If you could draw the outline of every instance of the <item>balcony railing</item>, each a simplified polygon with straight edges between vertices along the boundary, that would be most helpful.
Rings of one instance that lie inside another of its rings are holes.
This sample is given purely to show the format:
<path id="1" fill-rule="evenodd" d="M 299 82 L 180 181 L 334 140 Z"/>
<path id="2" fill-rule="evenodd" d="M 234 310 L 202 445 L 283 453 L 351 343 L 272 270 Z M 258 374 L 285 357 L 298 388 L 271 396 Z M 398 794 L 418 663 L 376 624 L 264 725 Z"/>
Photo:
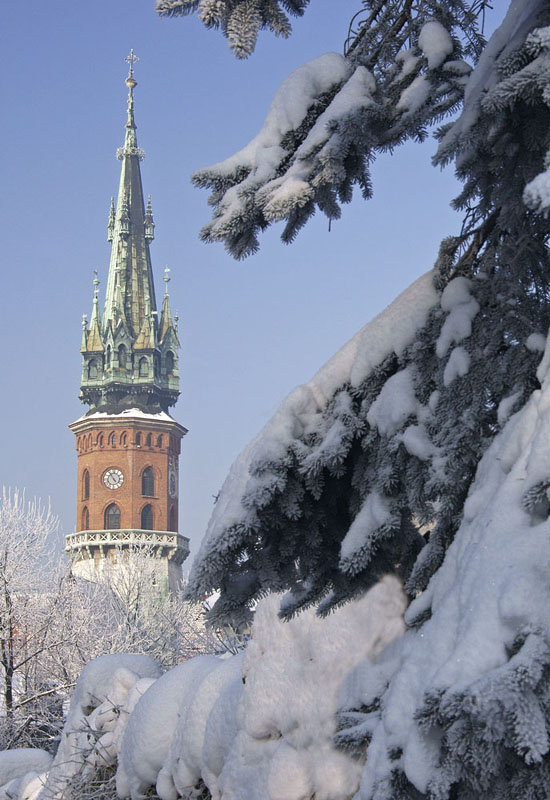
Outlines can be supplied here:
<path id="1" fill-rule="evenodd" d="M 67 535 L 65 550 L 69 553 L 75 553 L 83 549 L 90 550 L 94 548 L 113 548 L 122 547 L 151 548 L 158 551 L 165 550 L 167 555 L 172 559 L 181 563 L 189 553 L 189 539 L 175 532 L 134 529 L 120 529 L 116 530 L 86 530 L 73 533 Z"/>

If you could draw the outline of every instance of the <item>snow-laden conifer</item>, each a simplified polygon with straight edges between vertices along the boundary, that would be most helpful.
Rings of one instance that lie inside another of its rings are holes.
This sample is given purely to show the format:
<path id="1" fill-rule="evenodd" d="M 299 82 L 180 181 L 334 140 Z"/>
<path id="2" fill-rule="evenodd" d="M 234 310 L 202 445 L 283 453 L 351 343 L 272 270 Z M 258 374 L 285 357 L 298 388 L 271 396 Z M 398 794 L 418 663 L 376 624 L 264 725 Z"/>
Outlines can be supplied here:
<path id="1" fill-rule="evenodd" d="M 465 213 L 462 232 L 443 241 L 434 271 L 418 281 L 353 340 L 307 384 L 294 392 L 236 463 L 221 494 L 190 581 L 195 592 L 222 587 L 215 615 L 241 617 L 265 591 L 287 589 L 280 612 L 288 618 L 305 605 L 318 604 L 321 613 L 370 586 L 386 570 L 400 573 L 411 601 L 407 614 L 408 632 L 372 663 L 363 663 L 349 679 L 342 701 L 337 743 L 366 759 L 358 800 L 545 800 L 550 794 L 550 738 L 548 589 L 550 488 L 548 345 L 540 364 L 549 323 L 550 93 L 550 8 L 545 0 L 512 0 L 507 16 L 485 48 L 466 83 L 461 116 L 440 128 L 436 164 L 454 160 L 464 188 L 454 204 Z"/>
<path id="2" fill-rule="evenodd" d="M 484 2 L 425 0 L 419 4 L 406 0 L 363 0 L 363 13 L 344 55 L 330 53 L 313 60 L 291 73 L 276 93 L 261 131 L 245 148 L 222 162 L 195 172 L 194 184 L 213 190 L 209 202 L 214 208 L 212 221 L 203 228 L 202 237 L 208 241 L 223 241 L 231 254 L 240 259 L 258 250 L 258 233 L 274 221 L 287 221 L 281 238 L 289 243 L 318 208 L 331 220 L 340 217 L 342 203 L 349 202 L 356 185 L 366 199 L 372 195 L 370 164 L 379 152 L 391 149 L 408 139 L 423 140 L 429 126 L 460 106 L 470 70 L 484 43 L 478 29 L 478 13 Z M 227 22 L 219 21 L 236 51 L 248 52 L 260 27 L 262 2 L 233 4 Z M 174 7 L 182 11 L 192 6 L 177 0 Z M 227 14 L 226 3 L 215 3 Z"/>
<path id="3" fill-rule="evenodd" d="M 467 209 L 462 235 L 444 239 L 435 269 L 367 327 L 307 385 L 294 392 L 233 468 L 218 503 L 190 582 L 195 593 L 221 585 L 217 614 L 235 614 L 268 589 L 292 589 L 282 609 L 287 617 L 302 606 L 321 601 L 323 611 L 371 585 L 383 572 L 397 568 L 413 598 L 439 567 L 462 519 L 463 506 L 480 457 L 509 415 L 523 404 L 537 385 L 535 372 L 540 356 L 540 342 L 549 325 L 547 221 L 524 203 L 525 188 L 545 172 L 550 141 L 550 112 L 543 80 L 549 59 L 543 27 L 550 12 L 541 0 L 513 4 L 501 28 L 494 34 L 468 83 L 464 110 L 456 122 L 441 130 L 438 162 L 455 157 L 465 187 L 456 204 Z M 423 525 L 430 527 L 430 537 L 418 534 Z"/>
<path id="4" fill-rule="evenodd" d="M 156 0 L 156 9 L 160 16 L 184 16 L 196 11 L 206 28 L 220 28 L 227 39 L 230 47 L 237 58 L 247 58 L 254 50 L 260 30 L 266 29 L 278 36 L 286 38 L 290 35 L 291 26 L 287 13 L 297 16 L 302 15 L 309 0 Z"/>

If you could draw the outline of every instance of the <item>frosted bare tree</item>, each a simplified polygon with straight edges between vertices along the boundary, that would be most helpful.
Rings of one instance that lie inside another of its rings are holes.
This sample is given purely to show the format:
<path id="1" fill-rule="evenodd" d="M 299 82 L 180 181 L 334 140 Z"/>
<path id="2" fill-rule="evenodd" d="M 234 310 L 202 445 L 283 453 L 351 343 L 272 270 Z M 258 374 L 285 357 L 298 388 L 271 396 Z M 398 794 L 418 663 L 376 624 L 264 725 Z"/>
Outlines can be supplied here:
<path id="1" fill-rule="evenodd" d="M 56 604 L 55 592 L 51 590 L 53 538 L 59 524 L 48 507 L 35 500 L 27 501 L 24 492 L 4 488 L 0 500 L 0 683 L 1 687 L 0 714 L 0 739 L 3 746 L 9 746 L 11 739 L 19 740 L 35 721 L 30 709 L 39 694 L 50 689 L 42 682 L 46 678 L 37 674 L 37 659 L 40 654 L 55 645 L 51 638 L 53 611 Z"/>

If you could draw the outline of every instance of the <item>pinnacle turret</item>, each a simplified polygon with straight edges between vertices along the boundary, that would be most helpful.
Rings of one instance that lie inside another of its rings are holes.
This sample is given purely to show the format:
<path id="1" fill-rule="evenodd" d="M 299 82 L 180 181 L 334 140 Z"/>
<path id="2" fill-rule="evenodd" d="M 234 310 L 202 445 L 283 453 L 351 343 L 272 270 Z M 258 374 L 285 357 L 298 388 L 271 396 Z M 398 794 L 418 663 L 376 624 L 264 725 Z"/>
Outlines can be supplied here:
<path id="1" fill-rule="evenodd" d="M 144 223 L 145 237 L 149 244 L 154 240 L 154 231 L 155 225 L 154 223 L 150 197 L 149 195 L 146 209 Z"/>
<path id="2" fill-rule="evenodd" d="M 145 208 L 140 165 L 145 153 L 138 147 L 135 121 L 134 90 L 137 85 L 134 75 L 134 63 L 138 60 L 132 50 L 126 60 L 129 64 L 129 72 L 125 82 L 128 88 L 127 117 L 123 146 L 117 152 L 117 157 L 122 161 L 117 201 L 111 200 L 107 230 L 111 253 L 102 319 L 100 314 L 97 285 L 94 281 L 94 302 L 90 324 L 83 329 L 83 368 L 81 400 L 91 406 L 91 411 L 106 408 L 116 410 L 135 405 L 149 411 L 160 408 L 165 410 L 176 402 L 179 392 L 179 375 L 177 367 L 177 352 L 179 345 L 171 317 L 166 291 L 159 324 L 149 246 L 154 238 L 155 227 L 150 197 Z M 93 368 L 88 364 L 93 353 Z"/>
<path id="3" fill-rule="evenodd" d="M 112 242 L 114 237 L 115 221 L 115 212 L 114 199 L 115 198 L 111 197 L 111 201 L 109 214 L 108 225 L 108 242 Z"/>
<path id="4" fill-rule="evenodd" d="M 170 269 L 166 266 L 163 280 L 165 281 L 165 291 L 159 325 L 158 337 L 160 342 L 164 342 L 167 338 L 169 332 L 172 331 L 177 347 L 179 347 L 179 343 L 177 340 L 177 330 L 173 323 L 171 313 L 168 286 L 170 279 Z"/>

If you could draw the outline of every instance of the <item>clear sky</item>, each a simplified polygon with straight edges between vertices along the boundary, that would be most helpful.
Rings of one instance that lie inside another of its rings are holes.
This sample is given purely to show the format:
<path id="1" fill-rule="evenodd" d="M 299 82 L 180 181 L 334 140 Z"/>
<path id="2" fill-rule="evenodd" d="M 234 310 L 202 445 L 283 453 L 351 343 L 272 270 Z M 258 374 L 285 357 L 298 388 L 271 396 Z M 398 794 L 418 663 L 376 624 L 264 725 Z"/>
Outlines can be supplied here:
<path id="1" fill-rule="evenodd" d="M 171 303 L 180 316 L 182 395 L 172 415 L 190 430 L 182 445 L 180 531 L 190 538 L 193 557 L 206 527 L 213 501 L 234 458 L 294 386 L 305 381 L 362 326 L 434 262 L 441 237 L 458 232 L 461 221 L 448 204 L 459 191 L 451 170 L 440 172 L 429 165 L 435 144 L 409 145 L 374 166 L 375 198 L 367 203 L 356 197 L 329 233 L 327 220 L 319 214 L 290 247 L 280 243 L 277 228 L 264 233 L 260 254 L 238 263 L 219 245 L 202 245 L 197 234 L 209 217 L 207 194 L 190 186 L 192 171 L 224 158 L 241 148 L 257 133 L 278 84 L 294 67 L 329 50 L 341 52 L 351 15 L 360 8 L 360 0 L 314 0 L 303 18 L 293 22 L 294 35 L 285 42 L 265 32 L 253 57 L 237 62 L 220 33 L 205 30 L 196 18 L 158 19 L 151 0 L 52 0 L 5 4 L 2 17 L 1 54 L 2 264 L 0 316 L 2 390 L 0 394 L 0 485 L 26 487 L 28 495 L 50 499 L 64 535 L 74 529 L 77 457 L 68 424 L 87 410 L 79 402 L 81 316 L 91 311 L 93 270 L 98 269 L 104 291 L 109 258 L 106 228 L 110 197 L 118 191 L 119 165 L 114 152 L 122 144 L 126 116 L 125 57 L 132 47 L 141 60 L 135 65 L 138 142 L 147 154 L 141 170 L 145 194 L 151 195 L 156 227 L 152 253 L 158 297 L 162 295 L 164 266 L 171 267 Z M 506 10 L 507 0 L 495 0 L 495 20 Z"/>

